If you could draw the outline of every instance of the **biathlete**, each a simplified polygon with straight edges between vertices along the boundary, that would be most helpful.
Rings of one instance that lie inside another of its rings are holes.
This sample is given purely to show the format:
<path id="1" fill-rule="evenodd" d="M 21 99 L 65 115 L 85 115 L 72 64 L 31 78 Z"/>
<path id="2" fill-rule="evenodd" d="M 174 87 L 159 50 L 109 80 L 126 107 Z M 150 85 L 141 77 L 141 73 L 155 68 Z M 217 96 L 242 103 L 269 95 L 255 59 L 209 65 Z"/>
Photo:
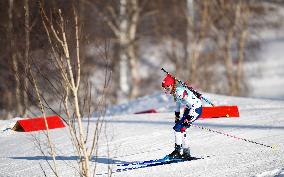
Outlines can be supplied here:
<path id="1" fill-rule="evenodd" d="M 191 157 L 190 153 L 189 142 L 187 138 L 186 130 L 190 127 L 192 122 L 193 122 L 199 118 L 202 112 L 202 107 L 201 94 L 195 92 L 195 93 L 183 84 L 179 83 L 176 79 L 169 74 L 167 74 L 162 83 L 162 86 L 166 94 L 171 94 L 176 102 L 175 115 L 175 124 L 173 128 L 175 132 L 175 147 L 173 152 L 168 155 L 170 159 L 181 158 L 186 159 L 190 159 Z M 180 110 L 182 105 L 185 106 L 184 112 L 182 117 L 180 119 Z"/>

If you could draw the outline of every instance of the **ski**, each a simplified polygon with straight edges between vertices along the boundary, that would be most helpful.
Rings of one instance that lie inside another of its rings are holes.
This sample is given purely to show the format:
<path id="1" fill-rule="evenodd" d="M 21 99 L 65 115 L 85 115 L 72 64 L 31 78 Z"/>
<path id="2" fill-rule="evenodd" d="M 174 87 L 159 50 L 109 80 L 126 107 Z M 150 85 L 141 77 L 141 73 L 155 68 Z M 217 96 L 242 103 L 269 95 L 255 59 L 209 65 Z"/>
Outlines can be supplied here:
<path id="1" fill-rule="evenodd" d="M 136 169 L 151 167 L 156 166 L 164 165 L 169 164 L 182 162 L 195 160 L 202 159 L 204 158 L 201 158 L 193 157 L 189 159 L 169 159 L 168 156 L 165 157 L 161 159 L 150 160 L 138 162 L 128 163 L 122 164 L 118 164 L 117 167 L 119 168 L 115 169 L 115 172 L 119 172 L 128 171 Z"/>
<path id="2" fill-rule="evenodd" d="M 170 159 L 169 160 L 168 156 L 163 157 L 165 158 L 150 160 L 142 161 L 138 162 L 140 161 L 136 162 L 128 163 L 121 164 L 117 164 L 118 168 L 119 166 L 123 166 L 138 165 L 144 165 L 146 164 L 157 163 L 165 161 L 169 161 Z M 178 160 L 177 158 L 176 160 Z M 179 160 L 181 160 L 180 158 Z"/>
<path id="3" fill-rule="evenodd" d="M 117 164 L 116 166 L 117 168 L 112 169 L 111 172 L 100 173 L 96 173 L 97 176 L 106 175 L 110 173 L 117 173 L 122 172 L 129 171 L 137 169 L 146 168 L 151 167 L 164 165 L 176 163 L 191 161 L 201 159 L 203 159 L 211 156 L 201 157 L 193 157 L 189 159 L 169 159 L 168 156 L 164 156 L 166 157 L 159 159 L 149 160 L 137 162 L 127 163 L 121 164 Z"/>

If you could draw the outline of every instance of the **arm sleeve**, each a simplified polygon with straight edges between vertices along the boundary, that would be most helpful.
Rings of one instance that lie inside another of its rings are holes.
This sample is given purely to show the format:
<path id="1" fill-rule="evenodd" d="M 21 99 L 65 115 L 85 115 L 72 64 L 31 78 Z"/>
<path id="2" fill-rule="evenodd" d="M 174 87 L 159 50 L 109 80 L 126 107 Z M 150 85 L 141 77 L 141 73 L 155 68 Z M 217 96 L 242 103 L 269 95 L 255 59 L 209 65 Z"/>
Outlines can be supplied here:
<path id="1" fill-rule="evenodd" d="M 184 88 L 183 88 L 177 91 L 177 98 L 178 100 L 182 100 L 183 104 L 189 109 L 191 108 L 191 103 L 190 99 L 192 96 L 191 97 L 192 93 L 190 91 Z"/>
<path id="2" fill-rule="evenodd" d="M 190 109 L 186 107 L 184 110 L 183 117 L 187 117 L 189 115 Z"/>
<path id="3" fill-rule="evenodd" d="M 181 103 L 178 101 L 176 101 L 176 105 L 175 112 L 180 112 Z"/>

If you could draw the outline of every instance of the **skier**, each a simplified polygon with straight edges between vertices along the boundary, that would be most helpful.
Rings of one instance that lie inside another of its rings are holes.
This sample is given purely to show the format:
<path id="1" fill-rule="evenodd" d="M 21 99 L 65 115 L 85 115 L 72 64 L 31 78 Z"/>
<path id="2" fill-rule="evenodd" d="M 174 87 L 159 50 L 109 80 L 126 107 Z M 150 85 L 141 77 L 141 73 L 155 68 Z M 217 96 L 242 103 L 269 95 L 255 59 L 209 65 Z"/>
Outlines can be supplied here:
<path id="1" fill-rule="evenodd" d="M 180 158 L 189 159 L 191 158 L 188 139 L 186 137 L 186 131 L 191 125 L 191 123 L 198 119 L 202 111 L 202 107 L 201 94 L 200 94 L 180 83 L 173 77 L 169 74 L 167 74 L 162 83 L 162 86 L 166 94 L 170 94 L 173 96 L 176 103 L 175 116 L 175 124 L 173 128 L 175 132 L 175 150 L 167 156 L 171 159 Z M 185 107 L 182 118 L 180 118 L 180 111 L 181 105 L 184 105 Z M 181 150 L 184 152 L 181 154 Z"/>

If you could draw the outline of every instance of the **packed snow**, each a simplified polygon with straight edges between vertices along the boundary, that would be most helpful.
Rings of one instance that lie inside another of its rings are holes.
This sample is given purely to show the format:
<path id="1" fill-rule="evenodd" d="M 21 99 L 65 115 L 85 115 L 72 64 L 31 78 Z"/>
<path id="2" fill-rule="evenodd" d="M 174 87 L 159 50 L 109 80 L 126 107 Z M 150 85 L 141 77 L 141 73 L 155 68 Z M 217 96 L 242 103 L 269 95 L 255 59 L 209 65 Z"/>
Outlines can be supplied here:
<path id="1" fill-rule="evenodd" d="M 204 94 L 217 105 L 239 105 L 240 118 L 224 118 L 197 120 L 194 124 L 260 143 L 276 148 L 271 148 L 225 136 L 194 127 L 188 130 L 192 155 L 196 157 L 205 157 L 203 159 L 170 164 L 113 173 L 112 176 L 146 177 L 153 176 L 157 177 L 188 176 L 214 176 L 218 177 L 225 176 L 254 176 L 259 177 L 284 176 L 284 102 L 265 99 L 257 99 Z M 109 176 L 108 168 L 115 170 L 117 164 L 163 158 L 173 150 L 174 144 L 174 138 L 172 129 L 174 118 L 174 103 L 172 98 L 158 92 L 156 94 L 133 101 L 129 103 L 109 108 L 100 138 L 98 154 L 92 158 L 92 168 L 96 168 L 93 176 Z M 0 176 L 6 177 L 27 176 L 54 176 L 47 163 L 52 159 L 50 155 L 45 156 L 39 150 L 36 142 L 40 141 L 43 151 L 46 152 L 46 140 L 43 132 L 26 133 L 22 132 L 14 132 L 11 128 L 15 120 L 1 120 L 0 125 Z M 55 145 L 57 154 L 56 158 L 60 176 L 79 176 L 77 172 L 77 157 L 69 139 L 67 128 L 51 130 L 52 141 Z M 133 114 L 136 112 L 143 111 L 149 109 L 156 109 L 159 113 L 147 114 Z M 91 120 L 91 135 L 95 125 L 96 117 Z M 87 126 L 87 120 L 83 123 Z"/>

